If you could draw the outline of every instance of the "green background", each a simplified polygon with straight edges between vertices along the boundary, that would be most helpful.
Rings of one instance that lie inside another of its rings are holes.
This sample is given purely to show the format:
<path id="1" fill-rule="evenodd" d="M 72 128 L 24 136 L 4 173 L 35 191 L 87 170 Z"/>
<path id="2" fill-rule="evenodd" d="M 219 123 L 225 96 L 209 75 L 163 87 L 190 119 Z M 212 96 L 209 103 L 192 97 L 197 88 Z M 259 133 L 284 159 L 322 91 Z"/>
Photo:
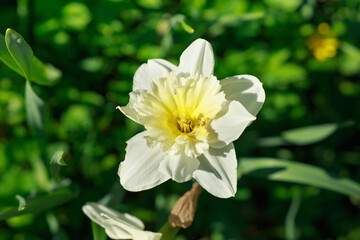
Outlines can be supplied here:
<path id="1" fill-rule="evenodd" d="M 24 79 L 1 62 L 0 67 L 0 212 L 19 205 L 16 194 L 28 199 L 41 197 L 57 189 L 70 189 L 71 193 L 53 197 L 55 206 L 32 213 L 0 221 L 0 240 L 45 239 L 93 239 L 90 221 L 80 210 L 86 202 L 102 200 L 121 212 L 128 212 L 144 220 L 147 230 L 157 231 L 164 223 L 176 199 L 191 187 L 191 182 L 180 184 L 170 181 L 150 190 L 137 193 L 126 192 L 120 185 L 116 169 L 125 156 L 126 141 L 142 130 L 141 126 L 124 117 L 115 107 L 127 104 L 134 73 L 141 64 L 152 58 L 164 58 L 177 65 L 182 51 L 193 41 L 201 36 L 213 45 L 215 57 L 215 75 L 220 79 L 237 74 L 249 74 L 260 78 L 266 93 L 266 101 L 256 120 L 235 143 L 238 158 L 253 157 L 270 157 L 305 163 L 322 168 L 337 177 L 344 177 L 360 182 L 360 96 L 360 3 L 356 0 L 302 0 L 228 1 L 184 0 L 180 1 L 158 0 L 93 0 L 76 2 L 61 0 L 2 0 L 0 12 L 0 33 L 5 34 L 7 28 L 13 29 L 23 36 L 38 58 L 60 70 L 52 72 L 59 80 L 50 87 L 32 83 L 32 87 L 45 104 L 44 125 L 40 132 L 27 126 Z M 286 239 L 285 228 L 298 239 L 360 240 L 359 196 L 350 197 L 316 187 L 267 180 L 269 173 L 258 171 L 244 176 L 238 181 L 238 192 L 234 199 L 219 199 L 204 191 L 200 197 L 194 223 L 190 228 L 180 231 L 175 240 L 272 239 Z M 319 62 L 307 48 L 310 38 L 315 35 L 320 22 L 330 24 L 332 35 L 340 41 L 336 56 Z M 51 158 L 58 149 L 64 151 L 63 159 L 67 166 L 61 167 L 58 179 L 51 174 Z M 324 130 L 316 127 L 304 132 L 283 132 L 290 129 L 321 124 L 334 124 Z M 288 211 L 293 200 L 293 207 L 300 203 L 295 222 L 296 229 L 292 231 L 287 228 L 293 219 Z M 53 201 L 49 196 L 44 198 L 47 204 Z"/>

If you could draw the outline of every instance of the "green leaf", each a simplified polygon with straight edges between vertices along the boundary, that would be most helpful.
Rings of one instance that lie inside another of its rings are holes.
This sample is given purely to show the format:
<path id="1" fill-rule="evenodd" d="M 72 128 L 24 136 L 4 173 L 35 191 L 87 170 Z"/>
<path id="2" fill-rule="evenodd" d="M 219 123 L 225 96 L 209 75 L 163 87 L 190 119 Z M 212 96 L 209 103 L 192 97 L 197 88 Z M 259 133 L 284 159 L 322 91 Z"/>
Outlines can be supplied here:
<path id="1" fill-rule="evenodd" d="M 286 146 L 292 144 L 299 145 L 303 145 L 312 144 L 323 140 L 331 135 L 338 129 L 346 127 L 350 127 L 354 125 L 354 121 L 350 120 L 340 123 L 336 124 L 332 123 L 317 125 L 310 126 L 293 129 L 285 131 L 280 134 L 282 136 L 274 136 L 261 138 L 258 142 L 259 146 L 266 147 L 271 147 Z"/>
<path id="2" fill-rule="evenodd" d="M 336 177 L 331 175 L 321 168 L 302 163 L 269 158 L 246 158 L 240 160 L 238 171 L 238 176 L 244 175 L 246 174 L 268 179 L 269 180 L 296 183 L 309 185 L 333 191 L 352 197 L 360 198 L 360 184 L 349 179 Z"/>
<path id="3" fill-rule="evenodd" d="M 91 225 L 92 229 L 93 237 L 94 240 L 106 240 L 107 238 L 107 236 L 105 232 L 105 229 L 100 226 L 92 221 L 91 220 Z"/>
<path id="4" fill-rule="evenodd" d="M 33 57 L 33 52 L 31 48 L 27 43 L 22 37 L 22 36 L 15 31 L 11 29 L 7 29 L 5 36 L 5 40 L 8 51 L 19 66 L 25 75 L 25 76 L 29 81 L 31 74 L 31 64 Z"/>
<path id="5" fill-rule="evenodd" d="M 18 195 L 15 196 L 19 202 L 18 212 L 19 211 L 23 211 L 25 209 L 26 205 L 26 201 L 22 196 Z"/>
<path id="6" fill-rule="evenodd" d="M 310 144 L 321 141 L 322 140 L 328 137 L 332 134 L 337 130 L 338 126 L 337 124 L 321 124 L 323 125 L 318 125 L 299 128 L 286 131 L 281 134 L 282 137 L 288 142 L 298 145 L 305 145 Z"/>
<path id="7" fill-rule="evenodd" d="M 19 66 L 13 58 L 9 52 L 6 45 L 5 38 L 1 33 L 0 36 L 0 60 L 3 62 L 10 68 L 19 74 L 23 76 L 25 75 Z"/>
<path id="8" fill-rule="evenodd" d="M 296 216 L 300 207 L 301 199 L 299 196 L 294 196 L 292 200 L 291 204 L 287 213 L 285 221 L 285 234 L 286 240 L 296 240 L 296 231 L 295 222 Z"/>
<path id="9" fill-rule="evenodd" d="M 194 33 L 194 29 L 189 25 L 185 22 L 185 16 L 181 14 L 175 14 L 170 20 L 170 22 L 173 28 L 176 28 L 178 25 L 182 27 L 183 30 L 190 34 Z"/>
<path id="10" fill-rule="evenodd" d="M 62 158 L 64 153 L 64 151 L 60 150 L 53 155 L 50 164 L 50 169 L 51 175 L 56 184 L 57 183 L 61 182 L 60 181 L 59 175 L 59 171 L 61 167 L 62 166 L 66 166 L 66 163 L 64 162 Z"/>
<path id="11" fill-rule="evenodd" d="M 62 74 L 61 71 L 56 68 L 50 64 L 45 64 L 36 57 L 34 55 L 31 59 L 30 68 L 30 73 L 29 80 L 38 84 L 43 85 L 49 86 L 55 84 Z M 18 63 L 14 59 L 7 46 L 5 38 L 1 33 L 0 35 L 0 60 L 6 64 L 10 68 L 16 72 L 20 75 L 26 78 L 26 76 L 21 68 Z M 32 53 L 32 51 L 29 45 L 22 38 L 19 34 L 12 30 L 7 30 L 10 31 L 10 35 L 8 35 L 9 40 L 11 45 L 13 49 L 15 47 L 14 43 L 11 39 L 11 37 L 19 36 L 21 40 L 24 44 L 25 48 L 30 49 Z"/>
<path id="12" fill-rule="evenodd" d="M 19 212 L 17 207 L 4 212 L 0 212 L 0 221 L 3 220 L 13 217 L 28 213 L 36 214 L 49 209 L 56 207 L 69 201 L 77 197 L 78 194 L 77 191 L 70 190 L 69 188 L 62 188 L 64 189 L 57 190 L 49 193 L 43 196 L 32 199 L 27 201 L 26 208 L 22 211 Z"/>
<path id="13" fill-rule="evenodd" d="M 45 105 L 42 99 L 39 98 L 33 90 L 29 82 L 30 81 L 26 81 L 25 92 L 25 98 L 26 112 L 27 120 L 29 125 L 37 134 L 41 135 L 44 129 L 44 115 Z"/>

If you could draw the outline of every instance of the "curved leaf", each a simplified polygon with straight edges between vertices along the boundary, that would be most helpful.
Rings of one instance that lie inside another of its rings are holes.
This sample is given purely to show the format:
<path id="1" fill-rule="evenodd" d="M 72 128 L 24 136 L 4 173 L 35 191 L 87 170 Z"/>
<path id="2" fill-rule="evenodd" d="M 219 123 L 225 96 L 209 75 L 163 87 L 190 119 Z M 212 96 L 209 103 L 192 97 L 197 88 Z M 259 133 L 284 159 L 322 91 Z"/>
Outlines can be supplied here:
<path id="1" fill-rule="evenodd" d="M 338 125 L 333 123 L 331 124 L 327 124 L 317 125 L 299 128 L 286 131 L 285 131 L 281 134 L 284 139 L 289 142 L 298 145 L 305 145 L 314 143 L 322 140 L 328 137 L 332 134 L 337 130 L 338 126 Z"/>
<path id="2" fill-rule="evenodd" d="M 22 36 L 15 31 L 11 29 L 7 29 L 5 36 L 5 40 L 7 48 L 9 52 L 15 61 L 19 66 L 27 79 L 30 79 L 31 65 L 31 64 L 33 57 L 33 52 L 31 48 L 27 43 L 22 37 Z"/>
<path id="3" fill-rule="evenodd" d="M 41 135 L 43 131 L 44 127 L 44 115 L 45 105 L 42 99 L 38 97 L 34 91 L 33 90 L 28 80 L 26 81 L 25 92 L 25 96 L 26 114 L 28 123 L 31 128 L 37 133 Z"/>
<path id="4" fill-rule="evenodd" d="M 18 211 L 18 207 L 14 207 L 14 208 L 7 211 L 3 212 L 0 213 L 0 221 L 6 219 L 24 214 L 28 213 L 32 213 L 35 214 L 55 207 L 65 203 L 77 197 L 78 194 L 77 191 L 73 191 L 68 188 L 62 188 L 64 189 L 57 190 L 49 193 L 43 196 L 35 198 L 26 202 L 26 207 L 23 211 Z"/>
<path id="5" fill-rule="evenodd" d="M 294 183 L 305 184 L 337 192 L 349 196 L 360 198 L 360 184 L 349 179 L 335 177 L 326 172 L 325 170 L 318 167 L 302 163 L 269 158 L 246 158 L 240 160 L 238 171 L 238 176 L 246 174 L 252 175 L 276 181 L 290 182 Z"/>
<path id="6" fill-rule="evenodd" d="M 19 211 L 23 211 L 25 209 L 26 205 L 26 201 L 22 196 L 18 195 L 15 196 L 19 202 L 18 212 Z"/>
<path id="7" fill-rule="evenodd" d="M 41 61 L 35 56 L 33 55 L 30 63 L 29 80 L 38 84 L 43 85 L 49 86 L 55 84 L 62 74 L 60 70 L 49 64 L 45 64 Z M 6 64 L 10 68 L 16 72 L 21 76 L 26 77 L 22 69 L 19 65 L 14 59 L 7 46 L 5 38 L 1 33 L 0 36 L 0 60 Z M 15 45 L 11 39 L 11 37 L 14 38 L 19 37 L 23 43 L 25 49 L 28 48 L 32 51 L 30 47 L 20 35 L 13 30 L 7 30 L 10 31 L 10 35 L 8 35 L 9 40 L 12 49 L 19 44 Z"/>
<path id="8" fill-rule="evenodd" d="M 66 166 L 66 164 L 63 160 L 62 158 L 64 153 L 64 151 L 60 150 L 58 150 L 52 157 L 50 164 L 50 169 L 51 175 L 53 179 L 56 183 L 60 183 L 59 172 L 61 166 Z"/>

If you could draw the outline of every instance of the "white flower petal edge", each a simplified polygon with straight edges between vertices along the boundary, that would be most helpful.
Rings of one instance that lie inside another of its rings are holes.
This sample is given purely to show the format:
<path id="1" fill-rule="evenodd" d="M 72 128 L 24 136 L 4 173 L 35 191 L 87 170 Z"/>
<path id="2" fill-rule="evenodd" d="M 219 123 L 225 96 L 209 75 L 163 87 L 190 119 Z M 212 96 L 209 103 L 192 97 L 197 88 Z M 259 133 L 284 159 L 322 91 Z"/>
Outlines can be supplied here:
<path id="1" fill-rule="evenodd" d="M 146 131 L 144 131 L 136 135 L 127 142 L 128 146 L 127 145 L 125 160 L 121 163 L 119 167 L 118 174 L 120 178 L 120 182 L 124 188 L 130 191 L 140 191 L 152 188 L 168 180 L 170 177 L 165 175 L 159 171 L 159 167 L 164 158 L 164 155 L 161 151 L 159 145 L 150 148 L 147 144 L 147 140 L 145 139 Z"/>
<path id="2" fill-rule="evenodd" d="M 149 88 L 151 83 L 153 79 L 157 79 L 174 70 L 177 68 L 175 65 L 165 60 L 161 59 L 150 59 L 146 64 L 142 64 L 137 70 L 135 73 L 133 81 L 133 91 L 142 90 L 146 90 Z"/>
<path id="3" fill-rule="evenodd" d="M 199 166 L 200 162 L 196 159 L 188 157 L 185 155 L 169 155 L 171 156 L 166 156 L 160 165 L 160 171 L 165 175 L 170 177 L 175 181 L 181 183 L 181 182 L 185 182 L 191 180 L 193 173 Z"/>
<path id="4" fill-rule="evenodd" d="M 217 135 L 215 136 L 211 136 L 210 139 L 214 139 L 219 141 L 212 141 L 208 143 L 213 147 L 223 147 L 227 145 L 238 138 L 249 124 L 257 118 L 252 116 L 245 108 L 242 104 L 237 101 L 231 101 L 229 105 L 226 113 L 218 118 L 214 119 L 211 123 L 211 127 L 212 127 L 214 131 L 210 131 L 210 135 Z"/>
<path id="5" fill-rule="evenodd" d="M 83 206 L 82 210 L 90 219 L 104 228 L 108 236 L 113 239 L 120 239 L 149 240 L 160 240 L 162 235 L 159 233 L 155 233 L 148 231 L 144 231 L 144 225 L 141 220 L 127 213 L 123 214 L 97 203 L 88 203 Z"/>
<path id="6" fill-rule="evenodd" d="M 125 106 L 121 107 L 119 106 L 115 108 L 119 110 L 123 113 L 123 114 L 132 120 L 140 124 L 141 124 L 138 114 L 135 110 L 133 106 L 133 105 L 137 100 L 138 96 L 139 98 L 140 92 L 138 91 L 134 91 L 129 94 L 130 96 L 129 103 Z"/>
<path id="7" fill-rule="evenodd" d="M 118 221 L 118 219 L 110 216 L 108 216 L 105 214 L 101 214 L 104 218 L 108 218 L 105 220 L 105 224 L 111 225 L 111 226 L 125 229 L 126 231 L 130 233 L 131 237 L 131 239 L 136 240 L 160 240 L 162 235 L 161 233 L 156 233 L 148 231 L 144 231 L 143 229 L 138 229 L 134 228 L 131 226 Z"/>
<path id="8" fill-rule="evenodd" d="M 178 73 L 190 73 L 190 75 L 199 74 L 206 77 L 213 75 L 214 63 L 215 65 L 213 50 L 209 42 L 203 39 L 197 39 L 187 48 L 185 50 L 182 54 L 180 58 L 180 63 L 178 69 L 175 71 Z"/>
<path id="9" fill-rule="evenodd" d="M 232 143 L 222 148 L 210 148 L 208 152 L 205 153 L 199 157 L 200 165 L 198 169 L 194 172 L 193 176 L 203 188 L 213 195 L 220 198 L 227 198 L 232 197 L 235 195 L 237 188 L 237 161 L 234 147 Z"/>
<path id="10" fill-rule="evenodd" d="M 225 91 L 226 99 L 230 101 L 233 100 L 239 101 L 253 116 L 256 116 L 262 107 L 264 103 L 265 99 L 265 92 L 263 88 L 263 84 L 256 77 L 249 75 L 239 75 L 235 76 L 229 77 L 219 81 L 222 87 L 222 91 Z"/>

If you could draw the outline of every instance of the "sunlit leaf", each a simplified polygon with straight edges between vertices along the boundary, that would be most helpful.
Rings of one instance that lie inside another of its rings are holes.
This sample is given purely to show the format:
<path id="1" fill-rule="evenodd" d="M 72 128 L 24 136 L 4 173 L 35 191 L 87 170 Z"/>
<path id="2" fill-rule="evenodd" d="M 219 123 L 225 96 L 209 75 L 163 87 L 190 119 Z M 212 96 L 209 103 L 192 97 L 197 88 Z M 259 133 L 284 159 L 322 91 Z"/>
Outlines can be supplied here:
<path id="1" fill-rule="evenodd" d="M 286 240 L 296 240 L 296 233 L 295 220 L 300 206 L 301 200 L 302 199 L 298 196 L 294 196 L 292 200 L 291 204 L 287 213 L 285 221 L 285 234 Z"/>
<path id="2" fill-rule="evenodd" d="M 25 209 L 26 205 L 26 201 L 22 196 L 18 195 L 15 196 L 19 202 L 18 212 L 19 211 L 23 211 Z"/>
<path id="3" fill-rule="evenodd" d="M 25 95 L 26 113 L 29 126 L 37 133 L 39 133 L 43 132 L 44 124 L 44 115 L 45 105 L 42 99 L 39 98 L 33 90 L 29 82 L 30 81 L 26 81 L 25 91 Z"/>
<path id="4" fill-rule="evenodd" d="M 245 158 L 240 160 L 238 171 L 238 176 L 245 175 L 250 175 L 268 179 L 270 180 L 296 183 L 309 185 L 333 191 L 352 197 L 360 198 L 360 184 L 349 179 L 343 178 L 335 177 L 326 172 L 325 170 L 318 167 L 302 163 L 269 158 Z"/>
<path id="5" fill-rule="evenodd" d="M 67 188 L 64 188 L 59 190 L 51 192 L 43 196 L 32 199 L 27 201 L 26 206 L 26 208 L 22 211 L 18 212 L 18 207 L 14 207 L 14 208 L 4 212 L 0 213 L 0 220 L 2 220 L 17 216 L 28 213 L 32 213 L 34 214 L 56 207 L 69 201 L 77 197 L 78 194 L 77 191 L 74 191 Z"/>
<path id="6" fill-rule="evenodd" d="M 59 171 L 61 167 L 62 166 L 66 166 L 66 163 L 64 162 L 62 156 L 63 158 L 64 151 L 60 150 L 53 155 L 50 164 L 50 169 L 51 175 L 53 179 L 56 183 L 58 183 L 60 182 L 59 175 Z"/>
<path id="7" fill-rule="evenodd" d="M 6 45 L 5 38 L 1 33 L 0 36 L 0 60 L 6 64 L 6 65 L 19 74 L 23 76 L 25 75 L 19 66 L 13 58 L 9 52 Z"/>
<path id="8" fill-rule="evenodd" d="M 299 128 L 286 131 L 281 134 L 284 139 L 289 142 L 293 144 L 300 145 L 305 145 L 310 144 L 321 141 L 322 140 L 328 137 L 332 134 L 337 130 L 338 126 L 337 124 L 321 124 L 323 125 L 318 125 Z"/>
<path id="9" fill-rule="evenodd" d="M 175 14 L 170 20 L 171 25 L 173 28 L 177 28 L 178 26 L 178 25 L 182 27 L 182 29 L 189 33 L 194 33 L 194 29 L 189 25 L 185 22 L 185 16 L 181 14 Z"/>
<path id="10" fill-rule="evenodd" d="M 31 66 L 29 80 L 33 82 L 37 83 L 41 85 L 53 85 L 60 78 L 62 74 L 60 70 L 49 64 L 45 64 L 37 58 L 34 55 L 31 60 Z M 6 64 L 10 68 L 16 72 L 21 76 L 26 77 L 23 71 L 18 64 L 14 59 L 10 53 L 8 49 L 5 41 L 5 37 L 0 33 L 0 60 Z M 11 30 L 14 32 L 16 31 Z"/>
<path id="11" fill-rule="evenodd" d="M 13 30 L 11 29 L 7 29 L 5 36 L 5 40 L 8 51 L 19 66 L 25 75 L 26 79 L 30 79 L 31 69 L 31 64 L 33 57 L 33 52 L 31 48 L 27 43 L 22 37 L 22 36 Z"/>

